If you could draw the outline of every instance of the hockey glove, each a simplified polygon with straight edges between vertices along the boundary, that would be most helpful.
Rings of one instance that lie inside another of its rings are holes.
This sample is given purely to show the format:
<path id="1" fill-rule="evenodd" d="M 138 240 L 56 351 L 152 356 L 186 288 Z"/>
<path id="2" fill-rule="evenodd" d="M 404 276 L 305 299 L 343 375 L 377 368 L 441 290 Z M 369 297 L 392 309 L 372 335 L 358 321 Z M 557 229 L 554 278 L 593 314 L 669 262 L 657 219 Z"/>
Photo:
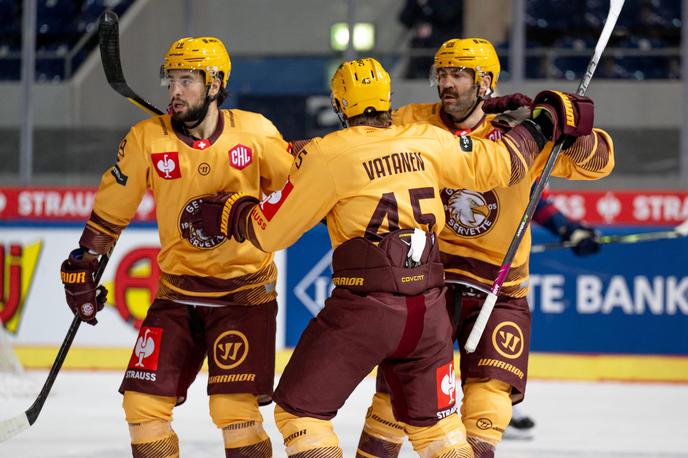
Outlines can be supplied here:
<path id="1" fill-rule="evenodd" d="M 484 113 L 502 113 L 506 111 L 511 111 L 516 110 L 522 107 L 530 107 L 532 104 L 532 99 L 525 94 L 517 93 L 508 95 L 488 98 L 483 103 L 482 109 Z"/>
<path id="2" fill-rule="evenodd" d="M 594 229 L 579 223 L 571 223 L 564 227 L 564 232 L 562 233 L 561 240 L 565 242 L 570 242 L 574 245 L 571 248 L 574 253 L 578 256 L 585 256 L 595 254 L 600 251 L 600 245 L 597 240 L 599 233 Z"/>
<path id="3" fill-rule="evenodd" d="M 591 134 L 594 121 L 594 103 L 590 98 L 557 91 L 547 90 L 539 93 L 533 101 L 533 119 L 540 127 L 544 135 L 550 140 L 557 141 L 563 136 L 578 137 Z M 572 143 L 576 138 L 567 139 L 567 143 Z M 568 147 L 565 143 L 564 148 Z"/>
<path id="4" fill-rule="evenodd" d="M 222 235 L 231 239 L 233 237 L 239 242 L 243 242 L 245 239 L 246 212 L 242 212 L 257 203 L 258 199 L 242 193 L 231 192 L 227 193 L 222 193 L 206 198 L 200 203 L 200 207 L 198 223 L 203 230 L 204 234 L 208 236 Z M 244 226 L 244 231 L 239 227 Z"/>
<path id="5" fill-rule="evenodd" d="M 61 265 L 61 279 L 65 289 L 66 299 L 68 305 L 74 314 L 78 315 L 81 320 L 93 325 L 97 324 L 96 313 L 103 309 L 107 296 L 107 289 L 102 286 L 96 286 L 94 282 L 94 275 L 98 268 L 98 259 L 84 259 L 84 249 L 80 248 L 71 252 L 69 256 Z"/>

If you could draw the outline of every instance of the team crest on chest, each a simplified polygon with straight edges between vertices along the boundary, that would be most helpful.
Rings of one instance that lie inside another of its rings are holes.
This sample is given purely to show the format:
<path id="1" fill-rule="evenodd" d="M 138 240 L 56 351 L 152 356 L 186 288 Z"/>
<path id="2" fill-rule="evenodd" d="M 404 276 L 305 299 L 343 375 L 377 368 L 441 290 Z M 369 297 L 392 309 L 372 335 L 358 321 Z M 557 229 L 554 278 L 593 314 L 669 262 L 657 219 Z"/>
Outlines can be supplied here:
<path id="1" fill-rule="evenodd" d="M 472 238 L 483 235 L 491 230 L 495 223 L 498 216 L 499 204 L 496 194 L 492 191 L 482 193 L 464 189 L 444 189 L 441 194 L 446 217 L 446 226 L 453 230 L 459 236 Z"/>
<path id="2" fill-rule="evenodd" d="M 179 161 L 178 152 L 164 152 L 162 153 L 154 153 L 151 155 L 153 167 L 158 175 L 162 178 L 168 180 L 181 178 L 181 170 Z"/>
<path id="3" fill-rule="evenodd" d="M 228 151 L 230 165 L 238 170 L 242 170 L 248 166 L 252 163 L 253 157 L 252 149 L 249 147 L 241 144 L 237 144 Z"/>

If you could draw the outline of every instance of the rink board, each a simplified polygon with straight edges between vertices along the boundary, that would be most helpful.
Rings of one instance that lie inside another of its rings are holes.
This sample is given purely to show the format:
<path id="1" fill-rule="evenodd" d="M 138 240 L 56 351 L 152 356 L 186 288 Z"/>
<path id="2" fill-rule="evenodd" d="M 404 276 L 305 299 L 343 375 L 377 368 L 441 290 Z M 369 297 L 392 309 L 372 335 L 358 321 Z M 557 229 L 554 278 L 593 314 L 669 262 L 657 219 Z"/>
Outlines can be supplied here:
<path id="1" fill-rule="evenodd" d="M 531 256 L 531 287 L 530 300 L 533 316 L 531 378 L 546 378 L 650 380 L 688 382 L 688 274 L 684 262 L 688 254 L 688 238 L 626 245 L 608 245 L 597 255 L 580 259 L 567 250 L 556 250 Z M 53 216 L 47 213 L 25 217 L 20 204 L 12 208 L 15 213 L 9 217 L 0 212 L 0 244 L 4 269 L 0 316 L 24 365 L 36 368 L 49 366 L 71 320 L 59 279 L 59 265 L 78 239 L 90 205 L 87 200 L 74 202 L 75 214 Z M 157 229 L 149 221 L 152 209 L 145 201 L 139 213 L 141 218 L 124 232 L 104 276 L 104 282 L 110 291 L 107 308 L 99 314 L 99 326 L 81 326 L 66 364 L 66 368 L 121 368 L 126 362 L 137 335 L 136 327 L 144 316 L 157 280 L 150 270 L 158 251 Z M 277 340 L 279 348 L 293 348 L 307 323 L 322 306 L 331 288 L 330 247 L 325 226 L 318 225 L 306 234 L 293 246 L 277 255 L 280 277 L 280 311 Z M 628 233 L 663 230 L 671 227 L 666 220 L 603 226 L 604 233 Z M 547 240 L 546 234 L 536 227 L 534 231 L 534 242 Z M 281 366 L 288 358 L 288 351 L 282 351 L 279 358 Z"/>

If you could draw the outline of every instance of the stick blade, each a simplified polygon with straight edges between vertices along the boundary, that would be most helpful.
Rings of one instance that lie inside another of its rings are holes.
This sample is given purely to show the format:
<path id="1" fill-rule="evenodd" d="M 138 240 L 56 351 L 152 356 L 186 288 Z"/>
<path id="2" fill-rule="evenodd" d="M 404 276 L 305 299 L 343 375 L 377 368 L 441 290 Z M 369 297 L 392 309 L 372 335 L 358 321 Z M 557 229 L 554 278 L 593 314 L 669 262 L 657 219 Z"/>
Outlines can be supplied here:
<path id="1" fill-rule="evenodd" d="M 674 230 L 678 235 L 683 236 L 688 236 L 688 220 L 679 225 Z"/>
<path id="2" fill-rule="evenodd" d="M 28 429 L 31 425 L 27 416 L 25 413 L 23 413 L 15 417 L 0 422 L 0 443 L 1 443 L 15 436 Z"/>

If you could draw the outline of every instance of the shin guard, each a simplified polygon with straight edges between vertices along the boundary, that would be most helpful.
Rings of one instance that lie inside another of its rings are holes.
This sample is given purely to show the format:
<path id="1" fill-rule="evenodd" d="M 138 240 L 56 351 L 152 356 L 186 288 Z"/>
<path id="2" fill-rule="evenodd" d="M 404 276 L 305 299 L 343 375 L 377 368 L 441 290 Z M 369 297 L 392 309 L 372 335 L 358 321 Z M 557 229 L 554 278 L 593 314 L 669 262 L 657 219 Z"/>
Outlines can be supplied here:
<path id="1" fill-rule="evenodd" d="M 403 424 L 397 422 L 393 414 L 390 398 L 389 394 L 379 392 L 374 395 L 371 407 L 368 410 L 363 430 L 359 441 L 356 458 L 396 458 L 399 454 L 401 446 L 405 436 L 404 428 Z"/>
<path id="2" fill-rule="evenodd" d="M 331 422 L 310 417 L 299 417 L 287 412 L 276 404 L 274 415 L 277 427 L 283 436 L 287 454 L 291 458 L 343 458 L 343 451 L 339 446 L 338 439 L 333 430 Z"/>
<path id="3" fill-rule="evenodd" d="M 511 417 L 511 398 L 510 394 L 511 388 L 507 383 L 492 379 L 468 379 L 463 388 L 464 394 L 461 410 L 461 416 L 470 442 L 473 447 L 476 458 L 492 458 L 496 444 L 501 441 L 504 430 L 508 424 Z"/>
<path id="4" fill-rule="evenodd" d="M 467 441 L 464 427 L 457 414 L 452 414 L 437 422 L 435 425 L 427 427 L 421 427 L 406 425 L 405 430 L 414 449 L 421 458 L 473 458 L 472 448 Z"/>
<path id="5" fill-rule="evenodd" d="M 226 458 L 246 457 L 261 458 L 268 458 L 272 456 L 272 449 L 270 440 L 262 425 L 263 419 L 258 409 L 258 404 L 256 396 L 252 394 L 223 394 L 210 396 L 210 414 L 215 424 L 222 429 Z"/>

